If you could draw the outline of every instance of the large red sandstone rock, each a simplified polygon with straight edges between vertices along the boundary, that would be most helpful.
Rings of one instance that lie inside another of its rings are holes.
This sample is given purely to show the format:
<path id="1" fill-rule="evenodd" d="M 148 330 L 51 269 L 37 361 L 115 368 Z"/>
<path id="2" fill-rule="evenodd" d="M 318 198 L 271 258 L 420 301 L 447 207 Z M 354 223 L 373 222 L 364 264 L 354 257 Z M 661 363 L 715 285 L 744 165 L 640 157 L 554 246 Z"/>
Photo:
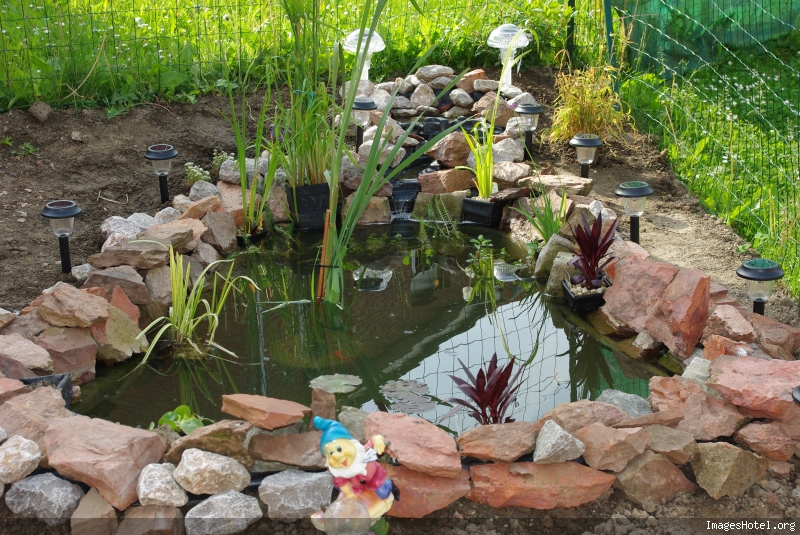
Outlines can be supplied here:
<path id="1" fill-rule="evenodd" d="M 96 489 L 92 488 L 81 500 L 77 508 L 70 519 L 70 530 L 72 535 L 113 535 L 117 531 L 118 524 L 116 512 L 112 506 L 102 498 Z"/>
<path id="2" fill-rule="evenodd" d="M 50 466 L 63 475 L 96 488 L 104 499 L 119 510 L 124 510 L 137 500 L 137 484 L 139 475 L 143 467 L 160 460 L 166 448 L 164 442 L 156 433 L 112 423 L 101 419 L 79 418 L 58 418 L 51 420 L 44 437 Z"/>
<path id="3" fill-rule="evenodd" d="M 462 469 L 457 478 L 449 478 L 430 476 L 403 466 L 384 465 L 388 476 L 401 493 L 401 499 L 394 502 L 387 516 L 402 518 L 421 518 L 446 507 L 468 493 L 471 489 L 468 469 Z"/>
<path id="4" fill-rule="evenodd" d="M 119 266 L 100 270 L 93 271 L 86 280 L 82 288 L 87 289 L 95 287 L 102 288 L 112 292 L 115 287 L 119 286 L 134 305 L 145 305 L 151 302 L 150 298 L 144 283 L 143 279 L 133 267 L 129 266 Z"/>
<path id="5" fill-rule="evenodd" d="M 149 505 L 132 508 L 127 511 L 115 535 L 184 535 L 184 518 L 179 508 L 172 506 Z M 225 520 L 219 519 L 219 523 Z"/>
<path id="6" fill-rule="evenodd" d="M 19 435 L 37 443 L 42 453 L 42 466 L 47 466 L 46 457 L 47 453 L 44 436 L 51 419 L 69 417 L 73 415 L 65 406 L 65 402 L 60 392 L 52 387 L 40 387 L 31 392 L 17 396 L 7 401 L 0 406 L 0 426 L 5 430 L 9 437 Z"/>
<path id="7" fill-rule="evenodd" d="M 484 69 L 476 69 L 471 71 L 470 71 L 463 75 L 460 80 L 456 83 L 456 87 L 462 89 L 468 93 L 472 93 L 474 90 L 474 84 L 475 80 L 482 79 L 487 79 Z"/>
<path id="8" fill-rule="evenodd" d="M 97 345 L 89 333 L 89 329 L 77 328 L 54 328 L 44 330 L 36 339 L 36 344 L 48 351 L 53 361 L 53 373 L 69 373 L 74 383 L 84 374 L 94 368 L 96 363 Z"/>
<path id="9" fill-rule="evenodd" d="M 722 356 L 727 355 L 741 357 L 750 357 L 753 353 L 753 348 L 748 344 L 743 342 L 739 342 L 714 334 L 710 334 L 704 341 L 703 359 L 712 361 Z"/>
<path id="10" fill-rule="evenodd" d="M 660 425 L 669 427 L 673 427 L 677 425 L 682 421 L 684 417 L 682 408 L 674 408 L 660 411 L 623 421 L 612 426 L 616 428 L 623 428 L 644 427 L 652 425 Z"/>
<path id="11" fill-rule="evenodd" d="M 17 380 L 37 376 L 34 372 L 16 360 L 12 358 L 0 354 L 0 373 L 5 377 Z"/>
<path id="12" fill-rule="evenodd" d="M 108 318 L 104 321 L 93 325 L 89 330 L 92 336 L 98 345 L 97 360 L 108 364 L 125 361 L 135 353 L 141 353 L 147 349 L 148 343 L 145 336 L 140 338 L 141 330 L 138 324 L 133 321 L 130 316 L 113 306 L 109 304 L 108 309 Z"/>
<path id="13" fill-rule="evenodd" d="M 167 462 L 178 465 L 181 460 L 183 452 L 187 449 L 194 448 L 226 456 L 234 459 L 250 470 L 254 462 L 243 443 L 254 426 L 248 422 L 236 420 L 222 420 L 212 424 L 198 428 L 189 434 L 169 443 L 169 450 L 164 457 Z"/>
<path id="14" fill-rule="evenodd" d="M 88 260 L 90 265 L 99 269 L 124 265 L 129 265 L 139 269 L 150 269 L 165 265 L 168 261 L 168 249 L 161 243 L 145 240 L 136 240 L 106 247 L 102 252 L 91 255 Z"/>
<path id="15" fill-rule="evenodd" d="M 279 462 L 287 465 L 294 466 L 304 469 L 325 469 L 325 460 L 320 451 L 320 440 L 322 435 L 322 431 L 312 431 L 305 433 L 291 434 L 274 436 L 266 434 L 257 434 L 252 437 L 249 444 L 249 452 L 252 458 L 270 462 Z"/>
<path id="16" fill-rule="evenodd" d="M 623 470 L 630 460 L 641 454 L 650 443 L 651 437 L 644 428 L 632 428 L 616 429 L 605 426 L 601 423 L 597 422 L 576 431 L 573 436 L 585 444 L 585 450 L 583 457 L 587 465 L 598 470 L 606 470 L 617 472 Z"/>
<path id="17" fill-rule="evenodd" d="M 692 468 L 699 486 L 705 490 L 715 501 L 723 496 L 737 497 L 741 495 L 750 487 L 757 482 L 763 480 L 769 461 L 764 457 L 741 449 L 731 444 L 720 442 L 715 443 L 698 444 L 698 455 L 692 462 Z"/>
<path id="18" fill-rule="evenodd" d="M 130 299 L 120 285 L 115 285 L 112 290 L 109 300 L 109 303 L 113 306 L 122 311 L 130 317 L 134 323 L 139 324 L 141 313 L 139 309 Z"/>
<path id="19" fill-rule="evenodd" d="M 586 400 L 563 403 L 545 414 L 534 423 L 537 434 L 547 420 L 552 420 L 568 432 L 572 433 L 595 422 L 599 422 L 609 427 L 629 419 L 628 415 L 620 408 L 610 404 Z"/>
<path id="20" fill-rule="evenodd" d="M 792 389 L 797 386 L 800 375 L 800 361 L 790 361 L 774 360 L 768 361 L 752 358 L 723 356 L 713 361 L 709 367 L 710 378 L 706 384 L 721 394 L 724 399 L 741 408 L 743 412 L 757 418 L 769 418 L 787 422 L 794 421 L 800 422 L 800 407 L 792 399 Z"/>
<path id="21" fill-rule="evenodd" d="M 496 508 L 518 506 L 539 509 L 567 508 L 574 507 L 593 501 L 609 489 L 616 479 L 613 475 L 604 473 L 573 462 L 552 463 L 542 465 L 528 462 L 522 463 L 477 465 L 470 468 L 473 488 L 466 498 L 480 503 L 484 503 Z"/>
<path id="22" fill-rule="evenodd" d="M 468 157 L 471 152 L 468 144 L 463 133 L 458 131 L 449 134 L 437 142 L 426 154 L 437 160 L 443 165 L 447 167 L 453 168 L 457 166 L 466 166 Z"/>
<path id="23" fill-rule="evenodd" d="M 747 447 L 753 451 L 773 460 L 784 461 L 790 460 L 795 450 L 795 443 L 791 438 L 778 423 L 753 422 L 744 426 L 733 435 L 734 440 L 736 443 Z"/>
<path id="24" fill-rule="evenodd" d="M 609 255 L 612 259 L 604 269 L 606 273 L 613 282 L 617 275 L 615 265 L 635 255 L 644 258 L 650 257 L 650 253 L 640 245 L 631 241 L 621 240 L 613 242 L 608 251 Z"/>
<path id="25" fill-rule="evenodd" d="M 697 381 L 679 376 L 672 377 L 651 377 L 650 382 L 650 404 L 658 411 L 673 409 L 683 410 L 684 418 L 675 428 L 691 433 L 696 440 L 705 441 L 713 440 L 722 436 L 731 436 L 736 430 L 751 418 L 739 412 L 731 405 L 708 395 Z"/>
<path id="26" fill-rule="evenodd" d="M 647 332 L 656 340 L 662 342 L 675 353 L 685 358 L 689 357 L 700 339 L 709 311 L 710 287 L 710 277 L 700 270 L 691 270 L 681 269 L 649 311 L 645 324 Z"/>
<path id="27" fill-rule="evenodd" d="M 168 223 L 152 226 L 139 236 L 138 240 L 154 240 L 162 242 L 172 246 L 174 250 L 180 253 L 185 253 L 195 249 L 206 228 L 199 219 L 192 218 L 174 220 Z M 217 196 L 208 198 L 212 199 Z"/>
<path id="28" fill-rule="evenodd" d="M 533 452 L 536 442 L 536 432 L 534 423 L 524 422 L 511 422 L 513 423 L 482 425 L 465 432 L 457 438 L 457 443 L 462 456 L 474 457 L 478 459 L 499 462 L 512 462 L 524 455 Z"/>
<path id="29" fill-rule="evenodd" d="M 756 341 L 757 335 L 755 330 L 751 324 L 746 320 L 742 316 L 736 308 L 730 305 L 717 305 L 709 317 L 703 332 L 703 339 L 706 340 L 713 335 L 718 335 L 729 339 L 735 341 L 751 343 Z"/>
<path id="30" fill-rule="evenodd" d="M 774 345 L 782 348 L 792 355 L 800 346 L 800 330 L 784 324 L 760 314 L 750 314 L 748 318 L 758 335 L 758 343 Z"/>
<path id="31" fill-rule="evenodd" d="M 310 405 L 311 411 L 311 416 L 310 421 L 313 422 L 314 417 L 318 416 L 324 419 L 332 420 L 336 420 L 336 398 L 334 394 L 318 388 L 312 388 L 312 401 Z"/>
<path id="32" fill-rule="evenodd" d="M 53 371 L 53 360 L 47 350 L 18 334 L 10 334 L 8 335 L 0 335 L 0 357 L 7 359 L 12 359 L 18 362 L 23 366 L 32 370 L 37 370 L 43 373 L 48 373 Z"/>
<path id="33" fill-rule="evenodd" d="M 474 186 L 475 175 L 470 171 L 465 169 L 444 169 L 436 172 L 419 175 L 418 179 L 423 192 L 428 193 L 449 193 L 469 189 Z"/>
<path id="34" fill-rule="evenodd" d="M 108 303 L 105 299 L 87 293 L 67 284 L 60 284 L 50 293 L 46 297 L 36 311 L 39 316 L 53 326 L 64 327 L 81 327 L 86 328 L 105 320 L 108 316 Z"/>
<path id="35" fill-rule="evenodd" d="M 31 392 L 30 386 L 23 384 L 20 380 L 5 377 L 0 379 L 0 405 L 13 398 L 26 393 Z"/>
<path id="36" fill-rule="evenodd" d="M 621 489 L 627 499 L 640 505 L 650 504 L 657 505 L 671 501 L 679 492 L 690 493 L 697 490 L 697 486 L 687 479 L 681 471 L 665 455 L 653 453 L 649 450 L 631 461 L 623 471 L 617 475 L 617 482 L 615 486 Z"/>
<path id="37" fill-rule="evenodd" d="M 216 210 L 221 204 L 221 199 L 215 195 L 204 198 L 194 202 L 187 207 L 183 214 L 177 220 L 196 219 L 202 219 L 208 212 Z"/>
<path id="38" fill-rule="evenodd" d="M 222 395 L 222 412 L 245 420 L 258 427 L 269 430 L 285 427 L 303 419 L 303 417 L 311 412 L 310 408 L 295 402 L 255 395 L 245 394 Z"/>
<path id="39" fill-rule="evenodd" d="M 454 439 L 444 431 L 428 421 L 402 414 L 391 414 L 383 412 L 376 412 L 370 414 L 364 421 L 365 436 L 381 435 L 391 444 L 387 446 L 387 452 L 401 464 L 409 468 L 432 476 L 457 478 L 461 472 L 461 461 Z"/>
<path id="40" fill-rule="evenodd" d="M 658 262 L 636 255 L 631 256 L 615 265 L 613 284 L 604 294 L 605 303 L 603 311 L 624 323 L 637 333 L 645 330 L 645 324 L 650 307 L 656 303 L 679 270 L 676 266 L 662 262 Z"/>
<path id="41" fill-rule="evenodd" d="M 214 210 L 228 212 L 233 216 L 235 224 L 239 227 L 243 226 L 244 216 L 241 185 L 219 181 L 216 186 L 222 197 L 222 203 Z M 269 197 L 278 194 L 284 189 L 273 187 Z M 261 195 L 255 195 L 255 204 L 259 205 L 261 201 Z M 250 199 L 250 190 L 247 190 L 247 198 Z M 281 200 L 286 201 L 284 193 Z"/>
<path id="42" fill-rule="evenodd" d="M 638 333 L 634 330 L 626 323 L 616 318 L 608 312 L 605 307 L 601 308 L 589 314 L 588 317 L 593 327 L 601 334 L 606 336 L 611 335 L 623 338 L 629 338 L 637 336 Z"/>

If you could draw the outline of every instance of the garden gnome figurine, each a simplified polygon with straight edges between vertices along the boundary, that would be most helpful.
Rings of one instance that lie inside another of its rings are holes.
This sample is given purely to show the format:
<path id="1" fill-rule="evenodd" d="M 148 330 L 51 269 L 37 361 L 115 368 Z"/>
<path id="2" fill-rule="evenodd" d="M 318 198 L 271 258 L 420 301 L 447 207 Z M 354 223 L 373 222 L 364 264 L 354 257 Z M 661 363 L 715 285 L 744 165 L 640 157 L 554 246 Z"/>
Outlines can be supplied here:
<path id="1" fill-rule="evenodd" d="M 382 454 L 385 448 L 384 436 L 378 435 L 372 436 L 365 445 L 354 439 L 348 430 L 337 421 L 315 417 L 313 422 L 316 429 L 321 430 L 320 449 L 326 460 L 326 465 L 334 478 L 334 485 L 340 492 L 337 500 L 348 498 L 357 498 L 365 505 L 373 522 L 380 518 L 391 509 L 394 500 L 392 480 L 386 477 L 386 471 L 377 460 L 378 455 Z M 310 517 L 317 528 L 324 531 L 324 513 L 319 511 Z"/>

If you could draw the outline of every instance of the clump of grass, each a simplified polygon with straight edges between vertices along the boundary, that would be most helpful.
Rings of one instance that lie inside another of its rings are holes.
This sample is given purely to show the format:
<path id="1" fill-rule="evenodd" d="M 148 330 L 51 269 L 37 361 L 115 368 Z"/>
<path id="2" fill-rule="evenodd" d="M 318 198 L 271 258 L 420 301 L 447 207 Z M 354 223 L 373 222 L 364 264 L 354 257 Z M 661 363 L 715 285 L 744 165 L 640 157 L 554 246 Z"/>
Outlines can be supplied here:
<path id="1" fill-rule="evenodd" d="M 556 87 L 559 93 L 555 101 L 555 109 L 552 126 L 547 132 L 547 138 L 552 141 L 561 142 L 570 140 L 575 134 L 584 133 L 598 134 L 605 139 L 615 139 L 624 142 L 623 134 L 626 126 L 630 123 L 630 117 L 613 88 L 613 77 L 614 69 L 608 66 L 598 67 L 592 66 L 583 70 L 559 74 L 556 80 Z"/>
<path id="2" fill-rule="evenodd" d="M 531 205 L 531 214 L 523 209 L 515 207 L 511 207 L 511 209 L 517 211 L 525 217 L 543 239 L 546 244 L 553 235 L 557 233 L 566 221 L 567 209 L 567 202 L 566 193 L 562 191 L 560 203 L 558 207 L 554 210 L 553 203 L 549 194 L 544 194 L 541 196 L 542 202 L 542 206 L 538 206 L 535 202 Z M 545 188 L 540 184 L 540 191 L 544 191 Z"/>

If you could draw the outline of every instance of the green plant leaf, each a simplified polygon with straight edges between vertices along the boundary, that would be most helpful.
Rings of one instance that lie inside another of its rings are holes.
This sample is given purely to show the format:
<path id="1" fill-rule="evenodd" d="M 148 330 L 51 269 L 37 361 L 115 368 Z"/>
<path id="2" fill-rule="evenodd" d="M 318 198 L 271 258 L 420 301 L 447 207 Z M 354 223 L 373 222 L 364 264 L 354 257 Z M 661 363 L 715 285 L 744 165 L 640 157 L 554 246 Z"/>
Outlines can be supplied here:
<path id="1" fill-rule="evenodd" d="M 181 419 L 187 419 L 192 417 L 192 412 L 190 407 L 186 405 L 180 405 L 173 411 L 179 415 Z"/>
<path id="2" fill-rule="evenodd" d="M 182 432 L 187 435 L 196 429 L 204 426 L 202 421 L 197 418 L 192 417 L 181 421 L 180 426 Z"/>

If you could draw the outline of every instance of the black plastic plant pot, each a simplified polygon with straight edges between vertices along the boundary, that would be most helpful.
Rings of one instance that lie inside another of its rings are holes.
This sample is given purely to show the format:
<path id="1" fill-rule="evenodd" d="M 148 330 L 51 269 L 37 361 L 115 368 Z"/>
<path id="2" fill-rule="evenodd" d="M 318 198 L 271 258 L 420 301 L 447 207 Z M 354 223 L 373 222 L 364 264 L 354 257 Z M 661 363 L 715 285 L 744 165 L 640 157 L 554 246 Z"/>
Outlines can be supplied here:
<path id="1" fill-rule="evenodd" d="M 269 232 L 265 230 L 252 233 L 248 235 L 237 235 L 236 238 L 238 247 L 243 248 L 256 244 L 264 240 L 268 236 Z"/>
<path id="2" fill-rule="evenodd" d="M 58 389 L 61 393 L 63 400 L 64 398 L 66 409 L 70 408 L 72 397 L 72 385 L 70 373 L 63 373 L 44 376 L 25 378 L 20 379 L 21 382 L 35 389 L 39 387 L 49 386 Z"/>
<path id="3" fill-rule="evenodd" d="M 311 230 L 323 230 L 325 225 L 325 214 L 329 207 L 330 190 L 327 183 L 301 186 L 292 189 L 290 185 L 285 186 L 288 203 L 292 220 L 296 222 L 297 228 L 304 231 Z"/>
<path id="4" fill-rule="evenodd" d="M 598 293 L 586 295 L 577 295 L 572 292 L 571 286 L 565 278 L 562 282 L 562 286 L 564 291 L 564 295 L 569 306 L 574 310 L 578 312 L 590 312 L 596 310 L 605 304 L 603 293 Z"/>
<path id="5" fill-rule="evenodd" d="M 480 226 L 495 228 L 499 227 L 502 217 L 504 203 L 500 203 L 490 202 L 486 200 L 465 198 L 462 205 L 461 218 L 462 221 L 476 224 Z"/>

